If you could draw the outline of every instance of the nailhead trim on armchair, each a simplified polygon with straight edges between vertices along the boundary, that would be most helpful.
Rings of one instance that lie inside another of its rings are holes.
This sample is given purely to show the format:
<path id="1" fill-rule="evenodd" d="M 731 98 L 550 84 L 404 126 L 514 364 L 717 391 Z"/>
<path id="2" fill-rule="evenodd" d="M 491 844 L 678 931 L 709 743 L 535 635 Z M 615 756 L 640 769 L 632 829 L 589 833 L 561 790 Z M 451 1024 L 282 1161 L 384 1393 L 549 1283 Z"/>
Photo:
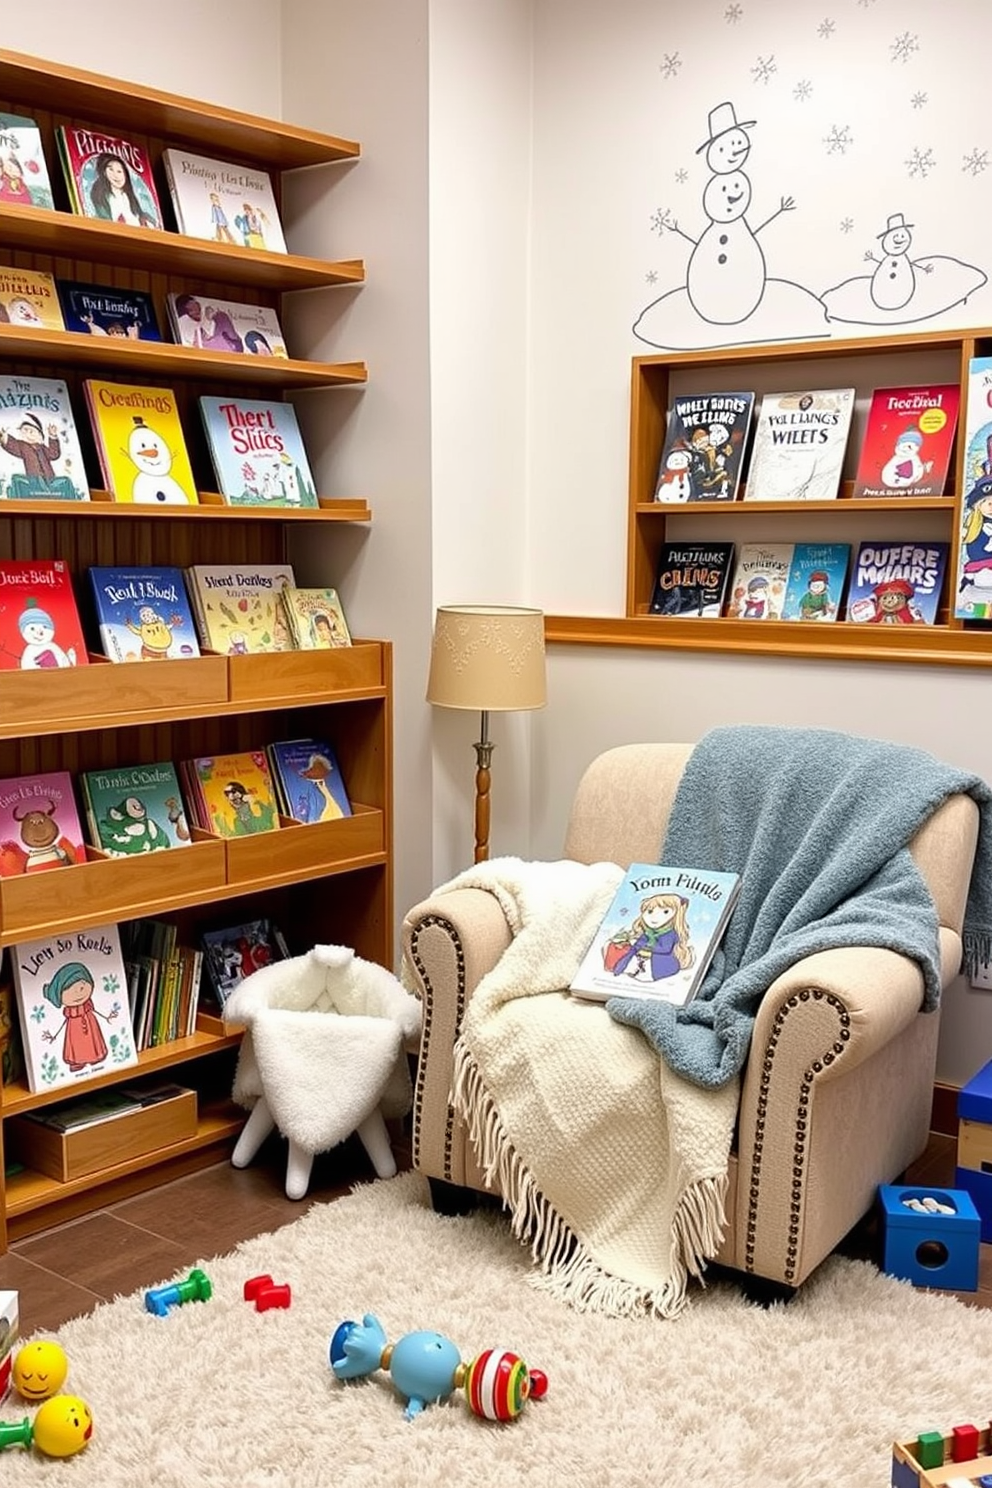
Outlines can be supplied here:
<path id="1" fill-rule="evenodd" d="M 457 984 L 456 1004 L 457 1012 L 456 1029 L 460 1029 L 464 1015 L 466 999 L 465 960 L 462 944 L 451 922 L 440 915 L 429 915 L 422 920 L 411 937 L 410 956 L 425 988 L 429 990 L 430 984 L 426 968 L 419 956 L 417 948 L 420 934 L 432 927 L 440 927 L 450 938 L 456 954 Z M 420 1134 L 423 1128 L 423 1087 L 429 1059 L 432 1031 L 433 996 L 428 996 L 424 1002 L 420 1053 L 414 1092 L 414 1107 L 415 1111 L 413 1161 L 415 1167 L 419 1166 L 420 1150 Z M 444 1176 L 447 1181 L 452 1182 L 452 1142 L 455 1113 L 450 1101 L 447 1107 L 444 1134 Z"/>

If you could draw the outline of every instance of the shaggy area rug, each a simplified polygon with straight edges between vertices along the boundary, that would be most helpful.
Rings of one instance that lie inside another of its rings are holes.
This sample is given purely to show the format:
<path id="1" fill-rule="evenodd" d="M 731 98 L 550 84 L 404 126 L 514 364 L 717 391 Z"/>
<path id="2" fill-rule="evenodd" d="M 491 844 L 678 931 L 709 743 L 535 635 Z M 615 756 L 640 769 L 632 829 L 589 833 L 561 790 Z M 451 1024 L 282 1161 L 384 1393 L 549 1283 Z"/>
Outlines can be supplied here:
<path id="1" fill-rule="evenodd" d="M 966 1422 L 985 1425 L 992 1411 L 992 1315 L 879 1274 L 868 1262 L 828 1259 L 789 1306 L 757 1309 L 725 1281 L 694 1290 L 688 1308 L 677 1321 L 613 1319 L 577 1313 L 535 1287 L 529 1258 L 495 1211 L 456 1220 L 433 1215 L 419 1174 L 366 1185 L 223 1257 L 203 1261 L 215 1295 L 154 1318 L 137 1292 L 65 1325 L 58 1336 L 71 1361 L 67 1388 L 85 1398 L 94 1413 L 94 1437 L 83 1453 L 60 1463 L 15 1446 L 2 1454 L 5 1482 L 90 1488 L 232 1488 L 469 1485 L 590 1487 L 651 1484 L 671 1488 L 836 1488 L 888 1484 L 891 1440 Z M 529 1402 L 518 1420 L 502 1426 L 473 1417 L 460 1393 L 408 1422 L 388 1374 L 347 1385 L 337 1382 L 326 1364 L 329 1340 L 340 1320 L 376 1312 L 391 1342 L 417 1328 L 447 1333 L 467 1361 L 489 1346 L 513 1349 L 550 1377 L 546 1399 Z M 260 1313 L 242 1299 L 244 1281 L 263 1272 L 292 1287 L 292 1307 Z M 11 1398 L 0 1409 L 4 1421 L 35 1413 Z"/>

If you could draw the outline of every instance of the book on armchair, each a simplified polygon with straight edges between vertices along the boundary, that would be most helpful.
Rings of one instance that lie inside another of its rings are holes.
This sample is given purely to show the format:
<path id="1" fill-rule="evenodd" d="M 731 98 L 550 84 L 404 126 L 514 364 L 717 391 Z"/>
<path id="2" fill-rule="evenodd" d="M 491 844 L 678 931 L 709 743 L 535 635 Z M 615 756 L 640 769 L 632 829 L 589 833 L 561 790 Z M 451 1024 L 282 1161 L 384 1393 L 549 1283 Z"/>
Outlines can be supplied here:
<path id="1" fill-rule="evenodd" d="M 732 913 L 742 884 L 738 874 L 704 869 L 675 868 L 657 864 L 637 863 L 630 865 L 569 987 L 572 996 L 604 1002 L 612 997 L 631 997 L 682 1005 L 694 997 L 703 982 Z"/>

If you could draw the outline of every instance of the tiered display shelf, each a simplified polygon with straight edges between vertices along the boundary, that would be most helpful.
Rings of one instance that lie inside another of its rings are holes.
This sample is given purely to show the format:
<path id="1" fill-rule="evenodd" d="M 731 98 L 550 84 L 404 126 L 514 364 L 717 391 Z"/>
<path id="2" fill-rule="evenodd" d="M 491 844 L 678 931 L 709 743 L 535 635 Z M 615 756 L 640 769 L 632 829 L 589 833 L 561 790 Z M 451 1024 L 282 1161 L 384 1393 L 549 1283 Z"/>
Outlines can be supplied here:
<path id="1" fill-rule="evenodd" d="M 852 499 L 853 477 L 873 388 L 941 380 L 966 386 L 969 358 L 992 353 L 992 329 L 934 332 L 874 339 L 831 340 L 635 357 L 632 364 L 625 615 L 617 618 L 550 615 L 545 619 L 548 642 L 967 666 L 992 666 L 992 631 L 954 619 L 947 597 L 956 570 L 959 536 L 956 502 L 963 469 L 963 439 L 957 438 L 951 489 L 941 497 Z M 666 541 L 846 541 L 855 549 L 861 539 L 902 537 L 950 541 L 952 551 L 936 626 L 880 627 L 840 621 L 816 625 L 797 622 L 659 617 L 648 614 L 661 545 Z M 671 399 L 694 392 L 749 389 L 760 393 L 855 385 L 857 398 L 841 490 L 836 501 L 697 503 L 682 505 L 655 503 L 652 498 Z"/>
<path id="2" fill-rule="evenodd" d="M 175 919 L 182 938 L 195 939 L 202 927 L 270 915 L 299 951 L 318 941 L 347 943 L 368 959 L 392 963 L 392 654 L 389 642 L 359 639 L 352 647 L 330 652 L 234 657 L 212 655 L 163 665 L 118 666 L 92 654 L 88 666 L 48 674 L 0 671 L 0 777 L 54 769 L 85 770 L 261 747 L 274 740 L 312 735 L 334 743 L 355 814 L 311 827 L 289 822 L 257 839 L 223 840 L 195 831 L 193 845 L 138 861 L 109 858 L 93 849 L 85 863 L 30 878 L 0 880 L 0 949 L 45 934 L 152 915 Z M 231 509 L 217 495 L 195 404 L 201 393 L 226 387 L 246 397 L 278 397 L 295 390 L 361 387 L 365 366 L 215 353 L 168 344 L 29 330 L 0 326 L 0 372 L 62 377 L 69 386 L 92 486 L 99 487 L 94 450 L 87 445 L 82 377 L 96 374 L 175 390 L 200 495 L 199 507 L 118 506 L 99 488 L 89 503 L 0 501 L 0 558 L 63 558 L 77 584 L 91 565 L 287 562 L 291 535 L 302 524 L 367 523 L 371 512 L 363 496 L 322 494 L 318 510 Z M 300 288 L 361 285 L 365 270 L 358 259 L 337 263 L 195 241 L 172 232 L 132 229 L 72 216 L 64 197 L 57 213 L 0 203 L 0 261 L 71 278 L 151 292 L 165 331 L 165 294 L 189 289 L 280 308 L 282 294 Z M 0 50 L 0 111 L 30 115 L 40 122 L 57 202 L 60 185 L 54 130 L 59 123 L 92 122 L 142 142 L 157 167 L 166 144 L 268 168 L 278 197 L 281 170 L 357 159 L 357 144 Z M 138 1067 L 106 1073 L 74 1089 L 87 1091 L 150 1072 L 170 1074 L 199 1092 L 196 1135 L 65 1183 L 16 1164 L 3 1174 L 0 1245 L 211 1162 L 228 1152 L 244 1116 L 227 1099 L 238 1037 L 201 1012 L 194 1035 L 141 1053 Z M 37 1095 L 18 1082 L 0 1089 L 0 1161 L 6 1121 L 67 1096 L 65 1088 Z"/>

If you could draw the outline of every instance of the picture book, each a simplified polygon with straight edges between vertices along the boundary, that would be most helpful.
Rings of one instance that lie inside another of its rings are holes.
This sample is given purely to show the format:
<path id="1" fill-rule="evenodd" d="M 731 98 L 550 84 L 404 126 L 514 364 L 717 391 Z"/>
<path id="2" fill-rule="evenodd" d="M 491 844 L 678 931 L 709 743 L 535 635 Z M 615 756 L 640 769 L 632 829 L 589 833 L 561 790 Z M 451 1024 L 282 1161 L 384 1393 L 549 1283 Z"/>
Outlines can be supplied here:
<path id="1" fill-rule="evenodd" d="M 9 265 L 0 265 L 0 323 L 36 329 L 65 329 L 54 276 L 44 271 L 22 269 Z"/>
<path id="2" fill-rule="evenodd" d="M 170 761 L 89 771 L 81 774 L 79 779 L 92 845 L 113 856 L 129 856 L 189 845 L 191 838 L 176 769 Z"/>
<path id="3" fill-rule="evenodd" d="M 96 566 L 89 569 L 88 574 L 102 648 L 111 661 L 122 662 L 192 658 L 200 654 L 195 624 L 181 569 L 175 567 L 115 568 Z"/>
<path id="4" fill-rule="evenodd" d="M 296 580 L 289 563 L 274 565 L 193 565 L 186 573 L 201 644 L 210 650 L 229 655 L 288 650 L 294 649 L 281 601 L 282 590 Z"/>
<path id="5" fill-rule="evenodd" d="M 134 227 L 163 228 L 163 221 L 149 156 L 143 147 L 135 142 L 108 134 L 97 128 L 63 125 L 56 128 L 56 139 L 73 209 L 78 214 Z"/>
<path id="6" fill-rule="evenodd" d="M 850 545 L 839 543 L 796 543 L 788 580 L 781 619 L 815 622 L 835 622 L 840 612 L 850 558 Z"/>
<path id="7" fill-rule="evenodd" d="M 950 547 L 949 542 L 909 541 L 905 542 L 865 541 L 860 544 L 852 565 L 845 618 L 856 623 L 883 624 L 935 624 Z"/>
<path id="8" fill-rule="evenodd" d="M 67 280 L 57 280 L 57 291 L 66 330 L 101 337 L 116 337 L 134 340 L 162 340 L 151 295 L 143 291 L 117 288 Z"/>
<path id="9" fill-rule="evenodd" d="M 0 670 L 48 670 L 88 664 L 88 657 L 70 575 L 66 564 L 60 560 L 0 560 Z"/>
<path id="10" fill-rule="evenodd" d="M 330 649 L 351 645 L 351 637 L 340 599 L 335 588 L 287 586 L 283 591 L 283 604 L 296 649 Z"/>
<path id="11" fill-rule="evenodd" d="M 284 815 L 303 823 L 333 820 L 353 814 L 334 748 L 324 741 L 308 738 L 274 743 L 268 746 L 267 754 L 279 801 Z"/>
<path id="12" fill-rule="evenodd" d="M 715 618 L 720 616 L 728 588 L 733 562 L 734 544 L 730 542 L 689 542 L 683 543 L 667 542 L 662 545 L 650 609 L 652 615 L 675 617 L 700 617 Z"/>
<path id="13" fill-rule="evenodd" d="M 963 479 L 958 499 L 959 509 L 960 539 L 952 609 L 956 619 L 992 620 L 992 357 L 977 357 L 970 359 L 965 401 Z"/>
<path id="14" fill-rule="evenodd" d="M 855 397 L 855 388 L 764 394 L 757 419 L 744 500 L 824 501 L 837 498 Z"/>
<path id="15" fill-rule="evenodd" d="M 174 393 L 170 389 L 87 379 L 84 387 L 104 478 L 116 502 L 157 505 L 181 505 L 199 503 Z"/>
<path id="16" fill-rule="evenodd" d="M 65 770 L 40 774 L 32 774 L 0 780 L 0 877 L 9 877 L 64 867 L 85 861 L 85 847 L 71 776 Z M 52 909 L 57 913 L 57 900 Z"/>
<path id="17" fill-rule="evenodd" d="M 266 965 L 289 958 L 289 951 L 281 931 L 271 920 L 263 918 L 223 928 L 204 931 L 201 937 L 208 980 L 218 1004 L 222 1010 L 231 993 L 247 976 Z"/>
<path id="18" fill-rule="evenodd" d="M 219 490 L 230 506 L 318 507 L 319 501 L 292 403 L 241 398 L 202 396 L 199 404 Z"/>
<path id="19" fill-rule="evenodd" d="M 188 763 L 196 780 L 206 817 L 198 823 L 203 829 L 223 837 L 233 837 L 276 829 L 279 825 L 278 809 L 272 778 L 264 750 L 196 758 Z"/>
<path id="20" fill-rule="evenodd" d="M 91 1080 L 95 1075 L 136 1064 L 137 1057 L 127 998 L 127 980 L 117 925 L 110 924 L 14 945 L 11 956 L 29 1087 L 35 1093 Z"/>
<path id="21" fill-rule="evenodd" d="M 0 496 L 7 499 L 84 501 L 89 499 L 89 488 L 67 385 L 63 380 L 17 375 L 0 375 Z"/>
<path id="22" fill-rule="evenodd" d="M 6 953 L 0 953 L 0 1084 L 8 1086 L 21 1079 L 24 1073 L 23 1050 L 13 982 Z"/>
<path id="23" fill-rule="evenodd" d="M 780 543 L 746 543 L 741 545 L 736 566 L 730 587 L 726 613 L 728 617 L 750 620 L 780 619 L 795 546 L 792 542 Z"/>
<path id="24" fill-rule="evenodd" d="M 732 501 L 736 497 L 754 403 L 754 392 L 721 392 L 675 398 L 669 411 L 666 436 L 656 479 L 655 501 L 666 502 Z"/>
<path id="25" fill-rule="evenodd" d="M 574 995 L 603 1002 L 613 997 L 630 997 L 682 1006 L 700 990 L 740 892 L 740 876 L 734 873 L 637 863 L 629 866 L 568 990 Z"/>
<path id="26" fill-rule="evenodd" d="M 37 207 L 51 211 L 54 206 L 51 184 L 39 126 L 34 118 L 0 112 L 0 204 Z"/>
<path id="27" fill-rule="evenodd" d="M 853 490 L 854 497 L 919 496 L 943 494 L 957 425 L 960 391 L 957 383 L 874 389 Z"/>
<path id="28" fill-rule="evenodd" d="M 170 293 L 166 301 L 170 325 L 174 338 L 178 343 L 199 348 L 260 356 L 287 357 L 288 353 L 276 311 L 268 306 L 228 301 L 211 295 L 184 293 Z"/>
<path id="29" fill-rule="evenodd" d="M 268 173 L 256 167 L 209 158 L 168 147 L 163 152 L 163 163 L 179 230 L 186 236 L 242 246 L 249 249 L 287 253 L 271 179 Z"/>

